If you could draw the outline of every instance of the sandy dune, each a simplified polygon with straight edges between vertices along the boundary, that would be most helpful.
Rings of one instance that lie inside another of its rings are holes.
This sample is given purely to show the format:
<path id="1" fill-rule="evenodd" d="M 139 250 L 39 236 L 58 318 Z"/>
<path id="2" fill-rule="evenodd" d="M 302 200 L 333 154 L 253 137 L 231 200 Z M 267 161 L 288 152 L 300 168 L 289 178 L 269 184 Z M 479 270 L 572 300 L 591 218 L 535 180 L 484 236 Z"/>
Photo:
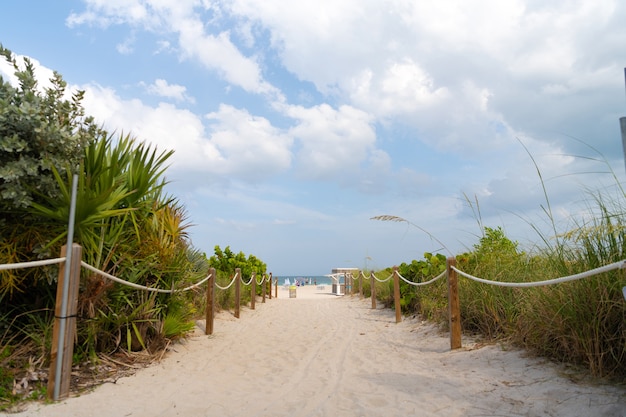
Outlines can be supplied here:
<path id="1" fill-rule="evenodd" d="M 447 416 L 626 416 L 626 388 L 572 383 L 557 366 L 538 359 L 525 358 L 521 352 L 503 349 L 496 345 L 482 346 L 465 338 L 463 350 L 449 351 L 449 338 L 430 325 L 413 318 L 396 325 L 393 310 L 372 310 L 370 300 L 352 296 L 339 297 L 328 294 L 330 286 L 323 290 L 311 286 L 298 288 L 296 298 L 288 298 L 288 290 L 279 289 L 279 298 L 257 303 L 256 310 L 242 309 L 240 320 L 227 313 L 221 313 L 215 323 L 215 334 L 209 337 L 199 330 L 184 343 L 175 345 L 160 363 L 113 383 L 104 384 L 92 392 L 53 404 L 33 404 L 25 411 L 14 416 L 81 417 L 167 416 Z"/>

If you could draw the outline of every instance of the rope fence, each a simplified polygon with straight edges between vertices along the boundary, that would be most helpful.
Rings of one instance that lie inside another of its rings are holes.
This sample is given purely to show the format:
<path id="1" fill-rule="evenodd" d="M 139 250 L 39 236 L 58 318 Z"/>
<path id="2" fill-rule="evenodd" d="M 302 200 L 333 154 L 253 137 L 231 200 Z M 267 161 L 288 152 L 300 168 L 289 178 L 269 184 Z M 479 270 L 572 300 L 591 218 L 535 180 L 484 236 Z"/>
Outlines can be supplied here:
<path id="1" fill-rule="evenodd" d="M 374 279 L 375 280 L 381 283 L 384 283 L 389 281 L 394 276 L 393 273 L 388 277 L 385 279 L 379 279 L 372 271 L 371 275 Z"/>
<path id="2" fill-rule="evenodd" d="M 66 261 L 66 257 L 60 257 L 58 258 L 49 259 L 45 260 L 33 261 L 17 263 L 3 264 L 0 265 L 0 270 L 7 270 L 28 268 L 62 263 Z"/>
<path id="3" fill-rule="evenodd" d="M 167 289 L 144 286 L 120 278 L 96 268 L 81 260 L 82 248 L 76 244 L 72 244 L 71 252 L 66 255 L 68 247 L 64 246 L 60 257 L 51 259 L 0 265 L 0 270 L 21 269 L 60 264 L 57 288 L 57 306 L 55 310 L 55 322 L 51 358 L 62 354 L 54 349 L 58 322 L 68 320 L 65 328 L 67 344 L 63 346 L 64 354 L 69 357 L 69 365 L 63 365 L 60 371 L 64 377 L 61 383 L 64 395 L 69 395 L 69 379 L 71 375 L 71 361 L 75 328 L 77 301 L 81 267 L 112 281 L 138 290 L 168 294 L 183 292 L 198 288 L 208 282 L 206 290 L 207 305 L 205 334 L 209 335 L 213 333 L 215 307 L 214 296 L 216 288 L 225 292 L 234 286 L 234 316 L 240 318 L 241 285 L 250 286 L 250 308 L 254 309 L 257 296 L 256 286 L 261 285 L 263 302 L 265 302 L 267 287 L 269 283 L 269 299 L 272 297 L 272 284 L 274 284 L 275 297 L 278 297 L 278 279 L 273 280 L 271 272 L 268 276 L 263 274 L 259 280 L 254 272 L 245 281 L 240 268 L 236 268 L 234 274 L 227 285 L 223 286 L 217 283 L 215 269 L 211 268 L 207 276 L 196 283 L 180 289 Z M 460 302 L 458 292 L 458 275 L 482 284 L 504 287 L 525 288 L 552 285 L 583 279 L 607 272 L 626 269 L 626 260 L 619 261 L 584 272 L 547 280 L 532 282 L 507 282 L 491 280 L 474 276 L 457 268 L 455 256 L 446 259 L 446 270 L 429 280 L 422 282 L 414 282 L 402 276 L 396 266 L 387 278 L 381 279 L 372 272 L 369 274 L 372 305 L 372 309 L 376 309 L 376 282 L 385 283 L 393 279 L 393 297 L 395 306 L 397 323 L 401 321 L 400 290 L 400 280 L 411 286 L 417 287 L 430 285 L 447 276 L 448 286 L 448 299 L 451 349 L 461 348 L 461 329 Z M 362 281 L 367 278 L 361 270 L 356 278 L 350 273 L 343 273 L 345 293 L 355 294 L 354 279 L 358 281 L 360 294 L 363 295 Z M 65 313 L 61 313 L 59 309 L 60 290 L 62 286 L 70 286 L 72 302 Z M 50 375 L 57 373 L 55 361 L 51 359 Z M 70 284 L 65 285 L 64 280 L 69 267 Z M 623 294 L 626 298 L 626 286 Z M 49 384 L 54 380 L 50 376 Z"/>
<path id="4" fill-rule="evenodd" d="M 532 282 L 520 282 L 522 283 L 494 281 L 476 277 L 460 270 L 453 266 L 452 269 L 460 275 L 472 280 L 478 282 L 490 285 L 506 287 L 523 288 L 533 287 L 557 284 L 565 282 L 577 280 L 597 275 L 601 273 L 608 272 L 613 270 L 626 268 L 626 260 L 600 267 L 581 273 L 548 280 Z"/>
<path id="5" fill-rule="evenodd" d="M 239 319 L 241 298 L 240 285 L 251 286 L 250 293 L 250 308 L 255 310 L 255 302 L 257 297 L 256 286 L 261 285 L 261 294 L 263 303 L 265 303 L 267 288 L 269 284 L 269 298 L 271 299 L 272 274 L 263 274 L 258 281 L 254 271 L 247 281 L 243 280 L 240 268 L 236 268 L 235 273 L 227 286 L 221 286 L 216 281 L 216 272 L 214 268 L 210 268 L 208 275 L 196 283 L 180 289 L 166 289 L 145 286 L 122 279 L 99 269 L 81 260 L 82 249 L 80 245 L 73 243 L 68 251 L 67 245 L 62 246 L 61 257 L 50 259 L 16 263 L 0 264 L 0 270 L 8 270 L 30 268 L 60 264 L 57 285 L 57 293 L 51 352 L 51 361 L 48 383 L 48 399 L 58 400 L 69 396 L 73 350 L 73 344 L 75 337 L 77 314 L 78 294 L 80 283 L 80 267 L 114 282 L 137 290 L 167 294 L 179 293 L 188 291 L 198 288 L 208 282 L 206 290 L 206 315 L 205 335 L 213 334 L 215 306 L 215 288 L 225 291 L 235 285 L 235 317 Z M 276 287 L 274 296 L 278 297 L 277 280 L 275 280 Z M 69 302 L 60 302 L 62 298 L 69 300 Z M 60 340 L 58 348 L 56 342 Z"/>
<path id="6" fill-rule="evenodd" d="M 399 284 L 400 279 L 409 285 L 416 287 L 430 285 L 447 276 L 448 284 L 448 299 L 451 349 L 461 348 L 461 331 L 460 302 L 458 294 L 458 275 L 482 284 L 496 286 L 514 288 L 526 288 L 553 285 L 592 277 L 596 275 L 616 270 L 626 269 L 626 259 L 580 273 L 565 276 L 546 280 L 531 282 L 508 282 L 489 280 L 475 276 L 456 268 L 456 257 L 451 257 L 446 260 L 446 270 L 428 281 L 420 282 L 414 282 L 402 276 L 398 271 L 398 267 L 394 267 L 391 275 L 382 280 L 371 271 L 369 276 L 372 305 L 372 309 L 376 309 L 376 289 L 375 282 L 386 283 L 393 279 L 394 301 L 396 313 L 396 322 L 401 322 L 401 310 Z M 361 270 L 357 277 L 360 281 L 367 278 Z M 624 296 L 626 300 L 626 285 L 623 289 Z M 352 279 L 347 273 L 346 279 Z"/>
<path id="7" fill-rule="evenodd" d="M 219 284 L 215 283 L 215 286 L 220 289 L 225 291 L 229 289 L 234 283 L 237 278 L 238 278 L 238 274 L 236 273 L 233 277 L 228 285 L 224 286 L 220 286 Z"/>
<path id="8" fill-rule="evenodd" d="M 398 274 L 400 279 L 401 279 L 405 282 L 410 285 L 417 286 L 424 286 L 429 285 L 446 276 L 448 272 L 444 271 L 439 275 L 428 281 L 424 282 L 416 282 L 410 281 L 404 277 L 402 275 Z"/>
<path id="9" fill-rule="evenodd" d="M 252 281 L 255 277 L 254 275 L 255 274 L 251 275 L 247 283 L 243 280 L 243 277 L 242 280 L 243 285 L 247 286 L 251 285 Z"/>
<path id="10" fill-rule="evenodd" d="M 456 268 L 456 257 L 447 258 L 448 292 L 449 305 L 450 337 L 451 349 L 461 348 L 461 331 L 460 302 L 458 294 L 458 283 L 457 274 L 466 278 L 483 284 L 503 287 L 522 288 L 526 288 L 551 285 L 593 277 L 593 276 L 615 270 L 621 270 L 626 268 L 626 260 L 616 262 L 584 272 L 543 281 L 527 282 L 506 282 L 489 280 L 471 275 Z"/>
<path id="11" fill-rule="evenodd" d="M 178 292 L 184 292 L 198 287 L 208 280 L 210 277 L 210 275 L 205 278 L 197 283 L 182 289 L 177 290 L 175 289 L 169 290 L 145 286 L 127 281 L 107 273 L 92 266 L 81 260 L 81 266 L 88 270 L 89 270 L 108 279 L 123 285 L 128 286 L 132 288 L 153 292 L 162 293 L 166 293 L 170 294 Z"/>

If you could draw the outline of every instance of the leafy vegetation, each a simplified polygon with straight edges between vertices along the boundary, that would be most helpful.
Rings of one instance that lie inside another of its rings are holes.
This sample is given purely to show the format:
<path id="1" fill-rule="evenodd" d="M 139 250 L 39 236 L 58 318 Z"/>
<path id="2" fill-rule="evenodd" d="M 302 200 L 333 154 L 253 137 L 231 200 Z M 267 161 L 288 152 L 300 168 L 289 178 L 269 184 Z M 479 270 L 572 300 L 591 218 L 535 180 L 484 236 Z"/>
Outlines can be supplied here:
<path id="1" fill-rule="evenodd" d="M 587 368 L 592 376 L 601 378 L 608 377 L 622 382 L 626 381 L 626 306 L 621 289 L 626 283 L 623 270 L 616 270 L 583 279 L 554 285 L 525 288 L 514 288 L 488 285 L 460 277 L 459 288 L 462 327 L 464 331 L 492 340 L 504 340 L 553 360 Z M 626 259 L 626 229 L 622 190 L 618 186 L 619 195 L 616 199 L 607 201 L 607 193 L 591 193 L 593 203 L 587 211 L 594 214 L 567 232 L 552 238 L 540 235 L 546 247 L 531 254 L 519 250 L 518 243 L 510 240 L 501 228 L 483 227 L 481 219 L 482 235 L 470 251 L 456 256 L 457 268 L 469 274 L 490 280 L 504 282 L 536 282 L 580 273 Z M 407 284 L 401 285 L 401 305 L 405 313 L 418 313 L 447 327 L 448 323 L 447 285 L 442 279 L 428 286 L 414 287 Z M 435 277 L 441 269 L 444 256 L 425 253 L 424 259 L 401 265 L 398 270 L 404 277 L 414 282 L 423 282 Z M 389 304 L 393 303 L 392 282 L 377 283 L 377 297 Z M 393 216 L 384 216 L 383 220 L 399 221 Z M 390 274 L 392 270 L 387 268 L 381 275 Z"/>
<path id="2" fill-rule="evenodd" d="M 0 264 L 56 258 L 67 238 L 72 176 L 78 176 L 74 241 L 83 246 L 82 260 L 94 267 L 133 283 L 167 290 L 184 288 L 205 278 L 210 266 L 215 266 L 225 276 L 239 266 L 245 274 L 265 272 L 265 265 L 253 256 L 235 255 L 228 248 L 210 259 L 193 247 L 187 232 L 189 225 L 185 208 L 176 198 L 165 194 L 165 170 L 172 151 L 161 152 L 127 134 L 112 135 L 95 125 L 93 119 L 85 116 L 81 104 L 83 92 L 75 92 L 70 100 L 66 100 L 66 84 L 56 72 L 48 88 L 42 89 L 35 78 L 33 65 L 27 60 L 19 64 L 7 49 L 0 46 L 0 54 L 14 67 L 19 86 L 0 80 Z M 123 354 L 122 359 L 140 351 L 156 354 L 170 340 L 183 336 L 194 328 L 194 319 L 204 312 L 204 289 L 170 294 L 142 291 L 114 283 L 101 276 L 82 268 L 78 303 L 77 340 L 74 352 L 74 363 L 93 362 L 109 356 Z M 0 272 L 0 410 L 21 398 L 44 395 L 45 391 L 36 369 L 48 366 L 58 271 L 58 265 Z M 24 379 L 25 392 L 17 392 L 14 383 Z"/>
<path id="3" fill-rule="evenodd" d="M 267 270 L 267 265 L 253 255 L 248 255 L 248 257 L 242 252 L 235 254 L 228 245 L 223 251 L 217 244 L 214 249 L 214 255 L 209 258 L 208 262 L 210 267 L 215 268 L 217 276 L 216 281 L 220 286 L 224 287 L 230 284 L 234 276 L 234 271 L 240 267 L 242 276 L 247 280 L 255 273 L 258 282 Z M 228 309 L 233 307 L 235 298 L 233 285 L 227 290 L 217 292 L 215 301 L 218 308 Z M 250 291 L 241 291 L 241 302 L 244 303 L 251 301 Z M 261 292 L 261 287 L 257 286 L 257 294 Z"/>
<path id="4" fill-rule="evenodd" d="M 113 136 L 95 125 L 92 118 L 85 116 L 81 104 L 83 92 L 77 92 L 67 101 L 64 81 L 56 72 L 47 89 L 40 89 L 28 59 L 20 66 L 8 51 L 0 46 L 0 53 L 13 65 L 19 86 L 0 80 L 0 263 L 12 263 L 57 257 L 66 236 L 72 174 L 79 175 L 75 240 L 83 246 L 83 260 L 93 266 L 137 284 L 167 289 L 185 287 L 205 277 L 210 266 L 216 268 L 218 284 L 228 286 L 237 267 L 245 278 L 266 273 L 266 265 L 256 257 L 216 246 L 210 258 L 193 247 L 187 232 L 189 225 L 185 209 L 175 197 L 164 194 L 166 165 L 172 152 L 160 152 L 128 135 Z M 623 271 L 614 271 L 586 279 L 556 285 L 523 289 L 494 287 L 461 278 L 459 287 L 463 330 L 494 340 L 505 340 L 555 360 L 585 366 L 595 376 L 626 380 L 626 305 L 620 292 L 624 282 Z M 137 351 L 157 352 L 169 340 L 180 337 L 193 328 L 193 319 L 204 311 L 204 290 L 168 294 L 140 291 L 112 283 L 99 275 L 82 270 L 75 362 L 96 361 L 104 356 Z M 458 268 L 470 274 L 497 281 L 530 282 L 574 274 L 626 258 L 626 230 L 622 191 L 616 201 L 608 200 L 604 193 L 592 193 L 591 217 L 565 233 L 551 237 L 540 236 L 546 247 L 532 254 L 520 251 L 518 243 L 510 240 L 501 228 L 484 227 L 479 219 L 482 236 L 469 252 L 456 256 Z M 0 410 L 23 397 L 40 398 L 45 391 L 39 381 L 20 394 L 15 382 L 36 375 L 36 369 L 47 365 L 51 339 L 53 313 L 58 266 L 0 271 Z M 447 326 L 447 285 L 443 279 L 427 286 L 416 287 L 401 281 L 401 307 L 406 314 L 416 313 Z M 399 274 L 413 282 L 426 282 L 445 270 L 445 255 L 425 253 L 423 259 L 399 265 Z M 376 282 L 376 296 L 387 305 L 393 304 L 393 284 Z M 232 308 L 234 297 L 232 288 L 215 294 L 219 309 Z M 376 273 L 384 279 L 393 272 L 390 268 Z M 369 280 L 363 282 L 365 296 L 371 293 Z M 381 216 L 379 220 L 404 221 L 394 216 Z M 243 302 L 249 301 L 249 292 L 243 290 Z M 552 219 L 549 201 L 545 212 Z"/>

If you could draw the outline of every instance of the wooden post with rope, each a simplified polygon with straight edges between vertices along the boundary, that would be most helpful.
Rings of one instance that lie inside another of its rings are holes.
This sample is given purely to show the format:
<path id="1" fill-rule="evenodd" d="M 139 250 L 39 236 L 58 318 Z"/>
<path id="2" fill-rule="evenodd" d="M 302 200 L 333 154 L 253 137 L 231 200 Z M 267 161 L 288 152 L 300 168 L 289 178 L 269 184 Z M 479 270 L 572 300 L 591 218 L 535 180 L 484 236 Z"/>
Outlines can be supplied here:
<path id="1" fill-rule="evenodd" d="M 395 307 L 396 323 L 400 323 L 402 319 L 401 313 L 400 298 L 400 289 L 399 278 L 398 267 L 394 265 L 393 269 L 394 301 Z"/>
<path id="2" fill-rule="evenodd" d="M 241 283 L 242 279 L 241 274 L 241 269 L 236 267 L 235 274 L 235 312 L 234 314 L 236 318 L 240 318 L 241 291 Z"/>
<path id="3" fill-rule="evenodd" d="M 262 276 L 262 303 L 265 303 L 266 297 L 266 291 L 267 287 L 266 276 L 264 273 Z"/>
<path id="4" fill-rule="evenodd" d="M 448 288 L 449 314 L 450 340 L 451 349 L 457 349 L 462 347 L 461 332 L 460 302 L 458 292 L 458 280 L 456 271 L 452 269 L 456 264 L 456 257 L 447 257 L 447 264 Z"/>
<path id="5" fill-rule="evenodd" d="M 376 309 L 376 289 L 374 273 L 370 271 L 370 277 L 371 307 L 372 309 Z"/>
<path id="6" fill-rule="evenodd" d="M 345 273 L 344 277 L 345 289 L 345 295 L 349 295 L 352 296 L 352 276 L 350 272 L 346 273 Z"/>
<path id="7" fill-rule="evenodd" d="M 349 275 L 350 287 L 350 294 L 352 297 L 355 293 L 356 292 L 354 286 L 355 279 L 352 273 L 350 271 Z"/>
<path id="8" fill-rule="evenodd" d="M 364 276 L 362 272 L 363 271 L 359 271 L 359 278 L 358 276 L 359 282 L 359 294 L 360 298 L 363 298 L 363 280 Z"/>
<path id="9" fill-rule="evenodd" d="M 209 335 L 213 334 L 215 305 L 214 300 L 216 277 L 216 272 L 215 268 L 209 268 L 209 279 L 207 283 L 206 298 L 205 326 L 205 335 Z"/>
<path id="10" fill-rule="evenodd" d="M 275 294 L 275 298 L 278 298 L 278 278 L 276 278 L 275 280 L 274 278 Z"/>
<path id="11" fill-rule="evenodd" d="M 58 275 L 56 301 L 51 350 L 50 366 L 48 378 L 47 395 L 49 399 L 59 400 L 69 397 L 72 364 L 76 327 L 76 322 L 82 250 L 82 246 L 72 243 L 70 259 L 71 265 L 64 261 L 60 266 Z M 66 311 L 62 311 L 63 290 L 65 283 L 65 269 L 69 267 L 69 276 Z M 56 375 L 60 375 L 58 390 L 58 398 L 54 398 Z M 67 244 L 61 248 L 61 257 L 67 257 Z M 59 351 L 58 343 L 63 331 L 62 352 Z M 61 361 L 61 368 L 57 367 L 57 360 Z M 61 325 L 61 321 L 65 321 L 64 326 Z M 60 354 L 61 358 L 57 359 Z"/>
<path id="12" fill-rule="evenodd" d="M 272 297 L 272 274 L 270 271 L 269 276 L 268 284 L 269 292 L 269 298 L 271 301 Z"/>
<path id="13" fill-rule="evenodd" d="M 256 295 L 256 272 L 252 272 L 251 279 L 250 284 L 251 282 L 250 288 L 251 286 L 251 309 L 253 310 L 255 309 Z"/>

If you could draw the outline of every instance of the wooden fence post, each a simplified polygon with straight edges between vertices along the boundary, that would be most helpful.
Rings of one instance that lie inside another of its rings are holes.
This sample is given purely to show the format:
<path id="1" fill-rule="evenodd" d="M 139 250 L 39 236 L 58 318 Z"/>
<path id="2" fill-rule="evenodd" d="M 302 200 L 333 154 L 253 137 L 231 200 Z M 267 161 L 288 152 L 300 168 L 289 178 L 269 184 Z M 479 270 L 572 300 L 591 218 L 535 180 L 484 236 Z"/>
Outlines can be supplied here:
<path id="1" fill-rule="evenodd" d="M 240 268 L 236 268 L 235 273 L 235 308 L 235 312 L 234 314 L 236 318 L 240 318 L 240 313 L 241 293 L 241 283 L 242 279 L 241 274 L 241 270 Z"/>
<path id="2" fill-rule="evenodd" d="M 276 278 L 275 280 L 274 278 L 275 294 L 275 298 L 278 298 L 278 278 Z"/>
<path id="3" fill-rule="evenodd" d="M 458 292 L 458 280 L 456 271 L 452 269 L 456 264 L 456 257 L 447 257 L 447 264 L 448 287 L 449 309 L 450 342 L 451 349 L 457 349 L 462 347 L 461 333 L 460 302 Z"/>
<path id="4" fill-rule="evenodd" d="M 269 281 L 268 279 L 269 285 L 269 298 L 271 301 L 272 297 L 272 274 L 270 271 L 269 276 Z"/>
<path id="5" fill-rule="evenodd" d="M 370 272 L 370 279 L 371 299 L 371 307 L 372 309 L 376 309 L 376 290 L 374 274 L 373 272 Z"/>
<path id="6" fill-rule="evenodd" d="M 265 303 L 267 286 L 266 277 L 266 276 L 264 273 L 262 276 L 262 281 L 263 283 L 261 291 L 262 291 L 262 303 Z"/>
<path id="7" fill-rule="evenodd" d="M 253 310 L 255 309 L 256 295 L 256 272 L 252 272 L 251 279 L 251 309 Z"/>
<path id="8" fill-rule="evenodd" d="M 359 294 L 360 298 L 363 298 L 363 280 L 364 276 L 362 272 L 363 271 L 359 271 L 359 278 L 358 276 L 359 282 Z"/>
<path id="9" fill-rule="evenodd" d="M 267 282 L 268 282 L 269 287 L 268 287 L 270 291 L 269 290 L 270 298 L 271 301 L 272 297 L 272 274 L 270 271 L 270 276 Z"/>
<path id="10" fill-rule="evenodd" d="M 350 295 L 352 296 L 354 295 L 356 291 L 355 292 L 354 283 L 355 279 L 352 273 L 350 271 L 349 275 L 350 287 Z"/>
<path id="11" fill-rule="evenodd" d="M 214 324 L 214 317 L 215 305 L 214 300 L 216 277 L 216 272 L 215 268 L 209 268 L 209 279 L 207 283 L 206 298 L 205 335 L 209 335 L 213 334 Z"/>
<path id="12" fill-rule="evenodd" d="M 82 248 L 79 244 L 72 244 L 70 257 L 71 266 L 65 262 L 60 265 L 58 279 L 51 351 L 50 366 L 48 378 L 47 395 L 49 399 L 58 400 L 69 397 L 72 364 L 76 327 L 77 304 L 80 281 L 80 275 Z M 69 268 L 69 278 L 66 311 L 62 311 L 62 302 L 66 268 Z M 61 353 L 58 346 L 61 329 L 61 321 L 65 321 L 63 332 L 63 345 Z M 56 374 L 60 375 L 58 391 L 58 398 L 54 398 Z M 64 245 L 61 250 L 61 257 L 66 257 L 68 245 Z M 57 368 L 57 358 L 61 354 L 61 369 Z"/>
<path id="13" fill-rule="evenodd" d="M 401 316 L 400 293 L 398 266 L 394 266 L 393 269 L 394 300 L 395 308 L 396 319 L 396 323 L 400 323 L 402 318 Z"/>

